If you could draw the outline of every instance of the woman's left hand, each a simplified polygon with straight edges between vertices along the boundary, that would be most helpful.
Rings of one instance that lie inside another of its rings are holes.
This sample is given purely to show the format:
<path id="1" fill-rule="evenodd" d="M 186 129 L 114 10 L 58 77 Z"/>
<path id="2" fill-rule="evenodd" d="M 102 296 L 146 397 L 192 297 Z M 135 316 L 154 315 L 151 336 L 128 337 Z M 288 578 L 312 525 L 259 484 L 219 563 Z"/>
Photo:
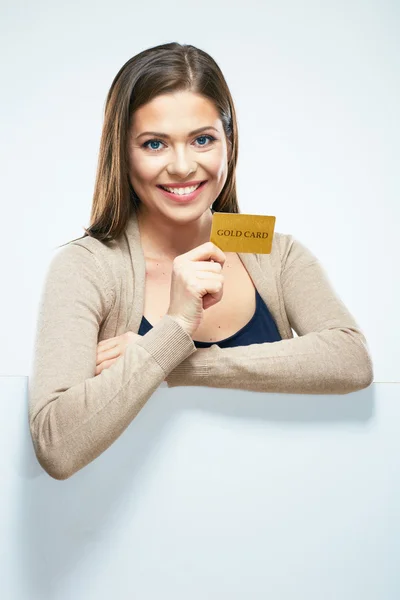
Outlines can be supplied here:
<path id="1" fill-rule="evenodd" d="M 143 337 L 131 331 L 127 331 L 119 336 L 103 340 L 97 344 L 96 367 L 95 376 L 99 375 L 103 369 L 109 368 L 119 357 L 123 355 L 127 345 L 135 339 Z"/>

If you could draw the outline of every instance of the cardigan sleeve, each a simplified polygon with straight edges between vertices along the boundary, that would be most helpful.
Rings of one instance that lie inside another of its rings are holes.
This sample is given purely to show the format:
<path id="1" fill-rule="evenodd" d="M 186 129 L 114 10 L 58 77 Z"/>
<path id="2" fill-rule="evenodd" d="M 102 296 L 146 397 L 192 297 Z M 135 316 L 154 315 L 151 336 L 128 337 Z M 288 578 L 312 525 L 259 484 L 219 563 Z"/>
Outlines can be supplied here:
<path id="1" fill-rule="evenodd" d="M 365 337 L 358 325 L 334 289 L 322 265 L 309 249 L 291 235 L 286 235 L 288 242 L 282 251 L 280 279 L 282 299 L 290 325 L 299 337 L 230 348 L 220 348 L 216 343 L 208 348 L 198 348 L 196 352 L 180 363 L 167 377 L 168 387 L 191 385 L 238 389 L 253 391 L 301 394 L 345 394 L 368 387 L 373 382 L 373 365 Z M 203 375 L 198 369 L 203 364 Z"/>
<path id="2" fill-rule="evenodd" d="M 34 346 L 33 366 L 29 384 L 29 424 L 34 447 L 39 463 L 55 479 L 66 479 L 93 460 L 118 438 L 172 369 L 196 350 L 193 340 L 177 322 L 166 315 L 144 336 L 129 343 L 124 352 L 111 366 L 95 376 L 97 347 L 99 328 L 107 316 L 114 300 L 114 290 L 95 254 L 82 245 L 71 244 L 62 249 L 52 260 L 47 271 L 41 297 Z"/>

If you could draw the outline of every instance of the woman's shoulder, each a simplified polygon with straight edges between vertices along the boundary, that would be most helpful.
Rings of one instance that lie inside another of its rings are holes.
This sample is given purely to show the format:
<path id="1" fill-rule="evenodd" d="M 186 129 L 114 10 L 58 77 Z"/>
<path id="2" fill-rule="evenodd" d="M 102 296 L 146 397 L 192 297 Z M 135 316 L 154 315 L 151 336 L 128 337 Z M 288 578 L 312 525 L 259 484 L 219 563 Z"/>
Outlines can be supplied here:
<path id="1" fill-rule="evenodd" d="M 288 233 L 274 232 L 274 235 L 270 254 L 256 254 L 256 257 L 262 269 L 271 269 L 276 273 L 284 274 L 289 274 L 315 264 L 319 264 L 318 258 L 307 245 L 302 242 L 297 236 Z"/>
<path id="2" fill-rule="evenodd" d="M 99 261 L 104 262 L 118 263 L 121 258 L 121 252 L 119 240 L 101 241 L 92 236 L 86 236 L 86 237 L 75 240 L 66 245 L 65 248 L 72 248 L 81 247 L 89 253 L 93 255 L 93 257 Z M 74 253 L 75 250 L 69 250 L 70 253 Z"/>
<path id="3" fill-rule="evenodd" d="M 269 257 L 272 262 L 277 264 L 279 263 L 282 268 L 294 261 L 305 259 L 314 259 L 315 257 L 306 245 L 299 240 L 296 236 L 292 234 L 279 232 L 275 231 L 274 234 L 270 254 L 259 254 L 258 257 Z"/>
<path id="4" fill-rule="evenodd" d="M 55 279 L 63 278 L 68 273 L 74 272 L 78 286 L 80 279 L 88 280 L 100 290 L 104 290 L 107 296 L 114 297 L 117 286 L 117 282 L 122 271 L 124 262 L 123 252 L 121 248 L 121 244 L 119 240 L 114 240 L 103 242 L 92 236 L 85 236 L 85 237 L 74 240 L 57 249 L 51 260 L 48 272 Z"/>
<path id="5" fill-rule="evenodd" d="M 275 231 L 273 237 L 270 253 L 257 253 L 256 256 L 257 260 L 261 263 L 266 260 L 267 260 L 271 263 L 273 267 L 278 267 L 284 262 L 286 257 L 293 242 L 293 237 L 292 235 L 279 232 Z"/>

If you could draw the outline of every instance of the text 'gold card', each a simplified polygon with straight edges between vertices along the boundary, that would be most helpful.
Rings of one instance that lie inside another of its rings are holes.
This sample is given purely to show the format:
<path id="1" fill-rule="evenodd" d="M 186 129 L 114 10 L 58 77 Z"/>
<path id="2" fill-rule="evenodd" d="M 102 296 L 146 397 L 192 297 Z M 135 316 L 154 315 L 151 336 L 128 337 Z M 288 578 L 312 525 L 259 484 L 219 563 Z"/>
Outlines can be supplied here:
<path id="1" fill-rule="evenodd" d="M 223 251 L 230 252 L 269 254 L 271 251 L 274 232 L 276 217 L 272 216 L 232 213 L 213 212 L 212 227 L 210 237 L 210 241 Z"/>

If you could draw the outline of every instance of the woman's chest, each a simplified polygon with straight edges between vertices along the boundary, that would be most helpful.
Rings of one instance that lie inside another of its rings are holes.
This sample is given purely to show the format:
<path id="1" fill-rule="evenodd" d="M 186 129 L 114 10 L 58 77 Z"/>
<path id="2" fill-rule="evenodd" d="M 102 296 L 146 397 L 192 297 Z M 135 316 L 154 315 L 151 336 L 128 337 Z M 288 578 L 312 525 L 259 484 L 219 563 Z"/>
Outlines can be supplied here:
<path id="1" fill-rule="evenodd" d="M 224 280 L 224 290 L 222 300 L 206 310 L 201 324 L 194 333 L 194 341 L 215 343 L 233 335 L 247 324 L 253 316 L 256 308 L 255 287 L 250 276 L 239 257 L 236 253 L 226 253 L 227 259 L 223 268 Z M 168 311 L 170 300 L 170 291 L 172 264 L 155 263 L 146 259 L 146 272 L 143 314 L 153 327 Z"/>

